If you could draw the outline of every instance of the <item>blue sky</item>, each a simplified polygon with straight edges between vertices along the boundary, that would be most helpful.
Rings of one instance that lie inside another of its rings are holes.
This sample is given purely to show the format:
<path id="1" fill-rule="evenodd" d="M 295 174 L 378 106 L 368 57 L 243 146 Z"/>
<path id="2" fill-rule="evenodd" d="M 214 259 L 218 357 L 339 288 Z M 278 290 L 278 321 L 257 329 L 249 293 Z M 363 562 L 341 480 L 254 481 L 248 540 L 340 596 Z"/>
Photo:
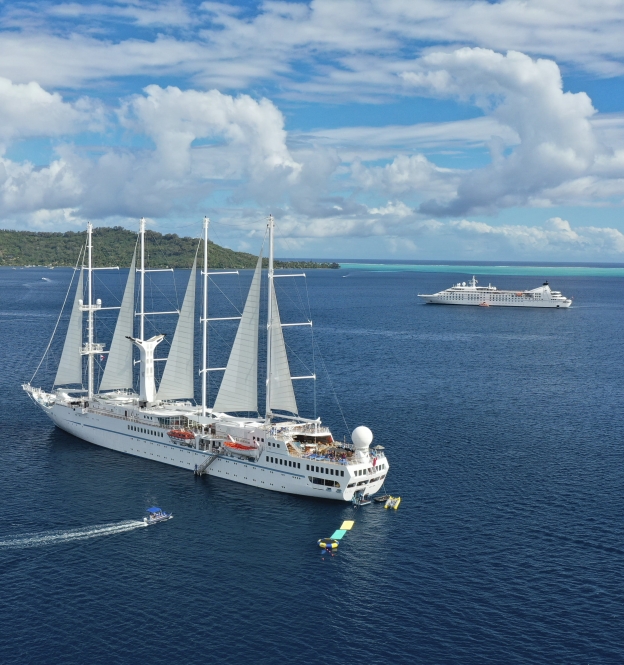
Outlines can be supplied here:
<path id="1" fill-rule="evenodd" d="M 267 213 L 275 214 L 280 235 L 279 256 L 426 259 L 624 261 L 624 86 L 624 4 L 606 0 L 569 0 L 564 13 L 556 0 L 418 0 L 315 0 L 311 2 L 227 2 L 120 0 L 116 2 L 15 2 L 0 4 L 0 214 L 4 228 L 52 230 L 82 229 L 86 222 L 137 228 L 140 215 L 159 231 L 194 235 L 205 213 L 213 219 L 214 240 L 237 249 L 257 251 Z"/>

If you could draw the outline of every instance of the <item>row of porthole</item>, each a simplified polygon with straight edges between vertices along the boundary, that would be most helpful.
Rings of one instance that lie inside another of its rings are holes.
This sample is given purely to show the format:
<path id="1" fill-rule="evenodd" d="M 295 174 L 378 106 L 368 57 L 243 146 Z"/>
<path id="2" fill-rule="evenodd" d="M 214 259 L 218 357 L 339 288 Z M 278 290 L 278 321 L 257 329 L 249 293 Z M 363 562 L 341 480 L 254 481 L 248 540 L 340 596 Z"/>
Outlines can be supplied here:
<path id="1" fill-rule="evenodd" d="M 379 481 L 383 481 L 385 478 L 385 474 L 379 477 L 364 480 L 357 483 L 354 482 L 349 484 L 347 487 L 350 488 L 357 486 L 366 485 L 364 484 L 373 483 Z"/>
<path id="2" fill-rule="evenodd" d="M 289 467 L 297 468 L 301 469 L 301 464 L 297 462 L 293 462 L 292 460 L 284 460 L 279 457 L 279 464 L 285 466 L 287 461 Z M 274 458 L 267 455 L 266 457 L 266 461 L 271 463 L 278 464 L 278 458 Z"/>
<path id="3" fill-rule="evenodd" d="M 365 469 L 356 470 L 355 475 L 358 476 L 370 474 L 371 475 L 375 473 L 380 470 L 382 470 L 386 468 L 386 464 L 379 464 L 378 466 Z"/>
<path id="4" fill-rule="evenodd" d="M 140 433 L 149 434 L 153 436 L 157 436 L 161 438 L 164 438 L 164 434 L 165 433 L 148 430 L 132 425 L 128 425 L 128 430 L 135 431 Z"/>
<path id="5" fill-rule="evenodd" d="M 318 473 L 324 473 L 330 475 L 339 475 L 344 477 L 344 470 L 340 470 L 336 469 L 335 472 L 333 468 L 328 468 L 311 465 L 306 465 L 306 470 L 316 471 Z"/>

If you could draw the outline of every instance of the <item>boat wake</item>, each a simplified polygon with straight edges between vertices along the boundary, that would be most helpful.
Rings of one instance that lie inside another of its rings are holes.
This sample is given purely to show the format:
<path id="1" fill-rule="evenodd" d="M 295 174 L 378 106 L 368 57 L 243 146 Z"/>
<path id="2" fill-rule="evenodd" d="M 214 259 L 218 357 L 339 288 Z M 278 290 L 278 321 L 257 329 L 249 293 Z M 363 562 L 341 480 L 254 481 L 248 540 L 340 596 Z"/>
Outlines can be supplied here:
<path id="1" fill-rule="evenodd" d="M 128 532 L 140 528 L 148 526 L 145 522 L 136 520 L 128 520 L 126 521 L 92 526 L 67 530 L 53 530 L 42 532 L 17 535 L 7 537 L 0 541 L 0 549 L 18 549 L 43 546 L 78 541 Z"/>

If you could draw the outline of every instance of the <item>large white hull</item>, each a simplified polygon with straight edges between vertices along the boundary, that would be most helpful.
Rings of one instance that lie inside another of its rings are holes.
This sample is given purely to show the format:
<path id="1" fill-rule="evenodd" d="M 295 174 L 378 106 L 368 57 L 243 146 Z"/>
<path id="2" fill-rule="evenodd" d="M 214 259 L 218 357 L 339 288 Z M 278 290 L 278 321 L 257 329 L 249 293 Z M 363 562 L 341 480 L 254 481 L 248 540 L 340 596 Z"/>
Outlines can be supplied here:
<path id="1" fill-rule="evenodd" d="M 453 305 L 476 306 L 516 307 L 545 308 L 565 308 L 570 307 L 571 302 L 544 302 L 523 300 L 521 297 L 515 297 L 511 300 L 507 301 L 494 299 L 490 299 L 486 296 L 481 298 L 477 301 L 472 300 L 452 299 L 442 296 L 432 296 L 418 296 L 424 299 L 426 303 L 435 304 Z"/>
<path id="2" fill-rule="evenodd" d="M 567 308 L 571 306 L 572 300 L 563 296 L 559 291 L 552 291 L 547 281 L 540 287 L 534 289 L 521 291 L 500 290 L 491 285 L 484 287 L 477 286 L 477 281 L 474 276 L 469 283 L 464 282 L 459 283 L 448 289 L 432 294 L 418 294 L 426 303 L 435 304 L 491 307 L 489 306 L 504 307 L 557 308 Z"/>
<path id="3" fill-rule="evenodd" d="M 195 472 L 274 491 L 341 501 L 359 500 L 380 490 L 389 468 L 382 446 L 369 449 L 374 435 L 365 426 L 354 430 L 353 444 L 337 442 L 319 419 L 300 418 L 292 381 L 296 379 L 316 379 L 316 375 L 291 377 L 282 326 L 311 325 L 312 321 L 282 324 L 273 283 L 273 216 L 268 217 L 269 244 L 267 318 L 266 418 L 234 415 L 258 412 L 257 385 L 259 316 L 261 295 L 262 257 L 258 259 L 242 317 L 208 318 L 208 219 L 204 218 L 203 325 L 202 405 L 200 409 L 189 401 L 196 391 L 193 357 L 197 257 L 192 269 L 180 312 L 150 312 L 150 316 L 178 314 L 179 318 L 160 381 L 157 388 L 154 369 L 156 348 L 166 335 L 144 338 L 145 306 L 145 242 L 145 219 L 140 220 L 140 268 L 136 268 L 135 251 L 109 351 L 97 340 L 95 315 L 102 307 L 101 299 L 94 299 L 92 273 L 92 224 L 87 225 L 86 264 L 86 295 L 81 268 L 63 348 L 52 393 L 25 383 L 22 387 L 58 427 L 79 438 L 108 449 Z M 226 368 L 207 367 L 208 321 L 241 320 Z M 207 372 L 225 371 L 213 408 L 207 408 Z M 95 384 L 94 357 L 107 352 L 108 356 L 98 390 Z M 140 274 L 139 337 L 134 332 L 136 272 Z M 135 394 L 133 347 L 138 347 L 140 355 L 139 390 Z M 83 314 L 87 312 L 87 342 L 83 338 Z M 80 384 L 82 389 L 57 388 Z M 87 358 L 85 383 L 83 357 Z"/>
<path id="4" fill-rule="evenodd" d="M 170 443 L 161 428 L 142 427 L 144 432 L 129 431 L 127 419 L 92 412 L 88 409 L 56 403 L 45 411 L 59 428 L 83 440 L 108 449 L 181 468 L 192 472 L 213 455 L 208 452 Z M 276 452 L 267 450 L 262 451 L 257 461 L 231 456 L 219 456 L 205 471 L 206 475 L 216 476 L 236 482 L 273 491 L 333 500 L 352 501 L 355 492 L 363 492 L 368 496 L 381 490 L 386 473 L 380 479 L 354 478 L 346 477 L 340 488 L 327 487 L 310 482 L 314 471 L 307 471 L 305 460 L 301 463 L 301 470 L 279 465 Z M 276 462 L 266 462 L 267 458 Z M 351 469 L 350 474 L 357 470 Z"/>

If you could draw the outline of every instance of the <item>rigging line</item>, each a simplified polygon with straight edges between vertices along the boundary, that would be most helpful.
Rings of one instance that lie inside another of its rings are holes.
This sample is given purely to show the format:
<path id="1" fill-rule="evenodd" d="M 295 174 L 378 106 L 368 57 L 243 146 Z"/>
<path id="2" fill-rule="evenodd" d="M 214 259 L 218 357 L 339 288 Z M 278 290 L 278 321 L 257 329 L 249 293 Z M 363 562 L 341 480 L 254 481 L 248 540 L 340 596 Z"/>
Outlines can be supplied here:
<path id="1" fill-rule="evenodd" d="M 296 290 L 299 297 L 299 305 L 297 302 L 290 294 L 286 286 L 276 286 L 276 294 L 279 293 L 280 299 L 287 298 L 292 304 L 297 311 L 305 316 L 306 314 L 302 299 L 299 293 L 298 287 L 295 283 Z M 311 320 L 311 317 L 306 320 Z"/>
<path id="2" fill-rule="evenodd" d="M 162 246 L 163 244 L 162 240 L 164 240 L 162 234 L 160 238 L 152 237 L 150 239 L 152 248 L 158 251 L 154 253 L 160 253 L 166 266 L 167 264 L 167 257 L 164 251 Z"/>
<path id="3" fill-rule="evenodd" d="M 308 366 L 299 356 L 292 348 L 289 344 L 287 344 L 284 339 L 284 343 L 288 351 L 302 364 L 306 371 L 310 372 L 310 370 Z"/>
<path id="4" fill-rule="evenodd" d="M 225 299 L 229 302 L 239 315 L 242 315 L 242 309 L 238 309 L 240 308 L 235 304 L 233 302 L 219 286 L 214 280 L 209 277 L 209 283 L 219 291 L 221 292 Z"/>
<path id="5" fill-rule="evenodd" d="M 337 404 L 346 428 L 347 436 L 351 431 L 348 425 L 345 417 L 339 400 L 335 390 L 329 373 L 326 366 L 325 361 L 318 343 L 316 343 L 319 358 L 322 364 L 335 400 Z"/>
<path id="6" fill-rule="evenodd" d="M 316 374 L 315 346 L 314 330 L 314 326 L 311 326 L 310 328 L 312 343 L 312 354 L 313 374 L 317 375 Z M 309 315 L 308 320 L 312 321 L 311 308 L 308 288 L 307 281 L 307 276 L 304 280 L 305 286 L 308 309 L 308 313 Z M 318 417 L 317 416 L 317 394 L 316 381 L 314 381 L 313 391 L 314 409 L 314 418 Z"/>
<path id="7" fill-rule="evenodd" d="M 287 297 L 292 303 L 295 307 L 305 314 L 305 310 L 301 294 L 298 287 L 297 280 L 294 280 L 295 284 L 295 290 L 299 299 L 300 307 L 296 302 L 290 294 L 290 293 L 286 291 L 286 287 L 281 287 L 281 294 Z M 292 247 L 290 247 L 289 240 L 286 236 L 280 236 L 281 240 L 287 244 L 292 253 Z M 307 289 L 307 276 L 303 278 L 306 283 L 306 291 Z M 311 321 L 311 315 L 306 319 Z"/>
<path id="8" fill-rule="evenodd" d="M 121 304 L 121 301 L 118 296 L 114 294 L 110 288 L 105 284 L 103 278 L 99 277 L 95 272 L 93 281 L 94 281 L 93 289 L 95 294 L 96 288 L 98 285 L 106 289 L 110 294 L 115 301 Z"/>
<path id="9" fill-rule="evenodd" d="M 32 383 L 44 360 L 50 348 L 63 313 L 73 282 L 76 273 L 85 249 L 85 245 L 82 245 L 78 257 L 64 300 L 50 339 L 42 357 L 30 381 Z"/>
<path id="10" fill-rule="evenodd" d="M 153 289 L 155 288 L 169 305 L 176 310 L 179 311 L 179 305 L 173 302 L 167 295 L 158 285 L 153 282 L 152 276 L 148 277 L 150 289 L 152 289 L 151 293 L 152 301 L 152 310 L 156 307 L 154 303 Z M 177 299 L 177 292 L 176 294 L 176 301 Z"/>
<path id="11" fill-rule="evenodd" d="M 211 222 L 211 225 L 216 224 L 220 226 L 234 228 L 240 228 L 249 227 L 253 225 L 261 225 L 266 226 L 266 218 L 263 217 L 259 219 L 251 221 L 238 224 L 230 224 L 222 222 L 223 221 L 217 222 Z"/>
<path id="12" fill-rule="evenodd" d="M 307 280 L 307 276 L 304 280 L 306 296 L 308 312 L 308 319 L 306 319 L 312 321 L 311 307 L 309 293 Z"/>

